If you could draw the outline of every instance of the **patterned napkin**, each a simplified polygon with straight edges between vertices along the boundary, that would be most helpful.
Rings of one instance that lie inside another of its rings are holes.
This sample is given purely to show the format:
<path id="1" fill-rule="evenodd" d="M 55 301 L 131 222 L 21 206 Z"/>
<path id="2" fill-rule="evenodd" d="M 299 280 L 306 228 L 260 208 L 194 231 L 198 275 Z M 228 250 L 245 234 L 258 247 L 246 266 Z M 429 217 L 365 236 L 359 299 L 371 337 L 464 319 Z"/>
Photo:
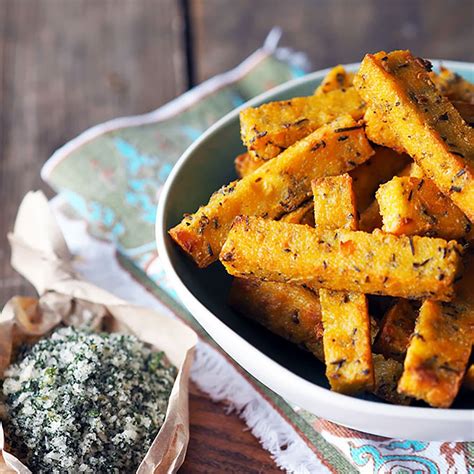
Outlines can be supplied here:
<path id="1" fill-rule="evenodd" d="M 42 176 L 60 195 L 75 215 L 86 221 L 89 234 L 113 242 L 120 263 L 139 283 L 153 292 L 163 304 L 198 330 L 203 340 L 212 345 L 207 335 L 187 311 L 180 304 L 162 269 L 155 247 L 154 232 L 156 204 L 162 185 L 176 161 L 187 146 L 220 117 L 256 95 L 290 79 L 304 75 L 307 70 L 307 63 L 303 55 L 276 47 L 275 36 L 271 33 L 265 45 L 233 70 L 209 80 L 166 105 L 146 115 L 116 119 L 90 129 L 58 150 L 44 166 Z M 214 348 L 205 344 L 206 349 L 199 350 L 195 366 L 195 381 L 215 399 L 228 399 L 238 409 L 249 426 L 281 467 L 291 472 L 458 473 L 474 473 L 474 443 L 451 443 L 392 440 L 354 431 L 320 419 L 287 403 L 234 365 Z M 234 400 L 236 391 L 223 392 L 217 381 L 225 375 L 236 384 L 246 384 L 247 399 Z"/>

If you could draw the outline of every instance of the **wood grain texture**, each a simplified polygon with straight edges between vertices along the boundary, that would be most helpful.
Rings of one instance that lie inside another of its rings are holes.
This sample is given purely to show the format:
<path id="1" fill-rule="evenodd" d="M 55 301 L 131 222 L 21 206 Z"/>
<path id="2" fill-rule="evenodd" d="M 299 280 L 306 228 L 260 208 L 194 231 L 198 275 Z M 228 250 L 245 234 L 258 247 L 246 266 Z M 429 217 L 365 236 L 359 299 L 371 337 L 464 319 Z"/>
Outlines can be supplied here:
<path id="1" fill-rule="evenodd" d="M 177 2 L 173 0 L 72 0 L 0 0 L 0 61 L 1 65 L 0 118 L 0 200 L 2 207 L 0 215 L 0 306 L 12 295 L 32 291 L 10 267 L 6 234 L 12 227 L 17 208 L 24 194 L 31 189 L 44 188 L 39 176 L 41 166 L 54 150 L 90 126 L 113 117 L 148 112 L 183 92 L 186 84 L 182 40 L 182 24 Z"/>
<path id="2" fill-rule="evenodd" d="M 180 470 L 180 474 L 203 473 L 244 473 L 253 474 L 262 473 L 269 474 L 280 471 L 271 459 L 268 453 L 256 445 L 256 440 L 250 432 L 243 421 L 235 414 L 226 414 L 224 404 L 217 405 L 211 401 L 191 383 L 190 388 L 190 441 L 185 462 Z"/>
<path id="3" fill-rule="evenodd" d="M 474 2 L 470 0 L 305 0 L 290 1 L 284 0 L 240 0 L 236 2 L 225 2 L 221 0 L 190 0 L 194 42 L 196 76 L 199 81 L 236 65 L 262 44 L 266 36 L 273 26 L 280 26 L 283 33 L 281 44 L 307 53 L 315 70 L 338 64 L 359 61 L 365 53 L 381 50 L 412 49 L 417 55 L 435 58 L 466 60 L 474 60 L 474 29 L 471 24 L 474 17 Z"/>

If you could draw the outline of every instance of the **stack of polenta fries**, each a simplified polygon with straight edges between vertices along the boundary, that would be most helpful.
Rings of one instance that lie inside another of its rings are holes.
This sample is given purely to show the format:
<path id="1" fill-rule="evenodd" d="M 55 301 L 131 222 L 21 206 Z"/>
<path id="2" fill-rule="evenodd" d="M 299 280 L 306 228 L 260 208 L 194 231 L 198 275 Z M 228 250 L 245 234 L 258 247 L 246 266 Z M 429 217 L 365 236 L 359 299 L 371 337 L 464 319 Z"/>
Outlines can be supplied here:
<path id="1" fill-rule="evenodd" d="M 474 257 L 468 246 L 474 237 L 474 86 L 445 68 L 435 75 L 428 61 L 414 57 L 408 50 L 366 55 L 357 74 L 347 73 L 341 65 L 333 68 L 312 96 L 271 103 L 241 111 L 241 137 L 248 151 L 236 158 L 236 169 L 240 179 L 218 190 L 203 207 L 169 231 L 173 239 L 202 269 L 219 259 L 229 273 L 235 277 L 230 296 L 231 306 L 281 336 L 306 348 L 326 364 L 326 374 L 332 389 L 345 394 L 367 390 L 392 403 L 407 404 L 415 398 L 435 407 L 450 407 L 461 387 L 474 388 L 474 367 L 470 359 L 474 336 Z M 368 295 L 386 295 L 391 304 L 383 315 L 369 314 Z"/>

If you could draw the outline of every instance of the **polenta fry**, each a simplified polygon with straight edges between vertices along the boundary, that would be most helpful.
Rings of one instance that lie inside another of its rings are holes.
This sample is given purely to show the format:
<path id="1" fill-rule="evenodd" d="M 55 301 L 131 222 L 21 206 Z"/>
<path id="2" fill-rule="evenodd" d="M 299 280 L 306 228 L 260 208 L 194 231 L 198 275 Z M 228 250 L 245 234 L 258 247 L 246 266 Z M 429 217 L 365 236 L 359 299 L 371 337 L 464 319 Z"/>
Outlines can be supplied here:
<path id="1" fill-rule="evenodd" d="M 428 235 L 440 237 L 446 239 L 458 239 L 463 238 L 471 240 L 473 236 L 473 225 L 460 209 L 435 186 L 432 181 L 426 178 L 394 177 L 392 180 L 380 186 L 376 195 L 383 221 L 383 231 L 399 235 Z"/>
<path id="2" fill-rule="evenodd" d="M 425 401 L 432 406 L 439 407 L 449 407 L 457 394 L 469 359 L 474 339 L 474 261 L 472 257 L 456 290 L 456 298 L 450 303 L 443 303 L 427 300 L 422 304 L 413 335 L 409 344 L 404 364 L 404 370 L 398 386 L 398 392 Z"/>
<path id="3" fill-rule="evenodd" d="M 320 289 L 320 300 L 324 331 L 323 336 L 323 343 L 326 365 L 326 375 L 333 390 L 343 393 L 355 393 L 364 389 L 372 389 L 374 385 L 374 373 L 372 361 L 371 340 L 371 325 L 366 296 L 360 293 L 352 292 L 333 291 Z M 340 228 L 357 230 L 357 214 L 352 179 L 348 174 L 338 176 L 314 179 L 312 183 L 315 225 L 316 229 L 335 229 Z"/>
<path id="4" fill-rule="evenodd" d="M 344 116 L 321 128 L 295 144 L 271 162 L 267 163 L 253 173 L 238 181 L 232 183 L 213 194 L 208 204 L 202 207 L 194 214 L 185 216 L 181 223 L 169 231 L 170 235 L 181 247 L 201 267 L 206 267 L 217 259 L 235 217 L 240 214 L 264 216 L 270 219 L 274 219 L 294 210 L 311 196 L 311 181 L 315 178 L 328 175 L 335 175 L 348 171 L 369 158 L 374 153 L 365 136 L 364 132 L 350 116 Z"/>
<path id="5" fill-rule="evenodd" d="M 326 288 L 336 290 L 388 295 L 419 299 L 429 297 L 448 302 L 453 296 L 453 282 L 460 271 L 463 247 L 454 241 L 448 242 L 440 238 L 395 236 L 375 230 L 372 234 L 359 231 L 350 231 L 344 229 L 321 231 L 306 226 L 291 224 L 254 217 L 242 216 L 236 218 L 220 255 L 220 259 L 230 274 L 234 276 L 307 285 L 311 289 Z"/>
<path id="6" fill-rule="evenodd" d="M 314 93 L 316 96 L 325 94 L 334 90 L 345 89 L 353 85 L 353 81 L 354 73 L 347 72 L 342 65 L 338 65 L 331 69 L 324 78 L 319 86 L 315 89 Z"/>
<path id="7" fill-rule="evenodd" d="M 364 294 L 352 292 L 334 291 L 321 289 L 319 294 L 324 328 L 323 337 L 323 343 L 326 367 L 326 375 L 333 390 L 343 393 L 355 393 L 364 389 L 373 389 L 374 377 L 370 339 L 370 320 L 368 314 L 367 300 Z"/>
<path id="8" fill-rule="evenodd" d="M 320 127 L 332 121 L 342 115 L 348 114 L 356 120 L 361 118 L 365 110 L 365 104 L 353 87 L 344 91 L 335 90 L 323 95 L 295 98 L 285 101 L 268 103 L 256 108 L 248 108 L 241 112 L 240 117 L 242 140 L 249 150 L 255 152 L 256 156 L 264 161 L 268 160 L 276 156 L 299 140 L 305 137 Z"/>
<path id="9" fill-rule="evenodd" d="M 352 184 L 352 179 L 347 173 L 343 175 L 319 178 L 312 181 L 315 228 L 322 229 L 332 229 L 343 228 L 353 230 L 357 230 L 357 211 L 355 201 L 355 196 Z"/>
<path id="10" fill-rule="evenodd" d="M 319 360 L 323 360 L 322 345 L 322 335 L 323 329 L 322 325 L 320 304 L 318 295 L 306 289 L 282 283 L 266 282 L 255 280 L 238 278 L 233 280 L 230 295 L 230 304 L 241 314 L 257 322 L 276 334 L 292 342 L 303 346 L 314 354 Z"/>
<path id="11" fill-rule="evenodd" d="M 354 83 L 362 96 L 370 104 L 365 116 L 367 133 L 370 139 L 377 143 L 390 146 L 399 151 L 406 151 L 421 167 L 425 173 L 443 193 L 450 197 L 472 222 L 474 222 L 474 130 L 466 124 L 451 103 L 437 91 L 428 75 L 429 63 L 413 56 L 407 51 L 396 51 L 388 54 L 381 52 L 374 55 L 366 55 L 355 78 Z"/>

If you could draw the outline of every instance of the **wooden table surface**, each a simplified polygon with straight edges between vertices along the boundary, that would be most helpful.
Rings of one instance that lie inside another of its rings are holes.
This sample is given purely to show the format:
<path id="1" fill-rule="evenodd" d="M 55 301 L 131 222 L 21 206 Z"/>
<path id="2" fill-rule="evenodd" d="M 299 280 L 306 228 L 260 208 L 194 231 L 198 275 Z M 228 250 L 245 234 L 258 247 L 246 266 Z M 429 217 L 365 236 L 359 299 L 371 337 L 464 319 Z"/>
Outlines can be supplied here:
<path id="1" fill-rule="evenodd" d="M 213 0 L 0 0 L 0 307 L 14 294 L 32 294 L 32 289 L 10 267 L 6 234 L 11 228 L 20 200 L 28 190 L 40 188 L 53 195 L 41 182 L 38 170 L 56 148 L 94 124 L 117 116 L 144 113 L 165 103 L 199 82 L 236 65 L 261 44 L 271 28 L 277 24 L 283 31 L 282 44 L 307 53 L 314 69 L 360 60 L 364 53 L 383 49 L 410 48 L 419 56 L 474 61 L 474 2 L 470 0 Z M 191 404 L 191 438 L 188 455 L 181 472 L 271 472 L 277 469 L 270 457 L 259 445 L 236 415 L 226 415 L 223 409 L 192 387 Z"/>

